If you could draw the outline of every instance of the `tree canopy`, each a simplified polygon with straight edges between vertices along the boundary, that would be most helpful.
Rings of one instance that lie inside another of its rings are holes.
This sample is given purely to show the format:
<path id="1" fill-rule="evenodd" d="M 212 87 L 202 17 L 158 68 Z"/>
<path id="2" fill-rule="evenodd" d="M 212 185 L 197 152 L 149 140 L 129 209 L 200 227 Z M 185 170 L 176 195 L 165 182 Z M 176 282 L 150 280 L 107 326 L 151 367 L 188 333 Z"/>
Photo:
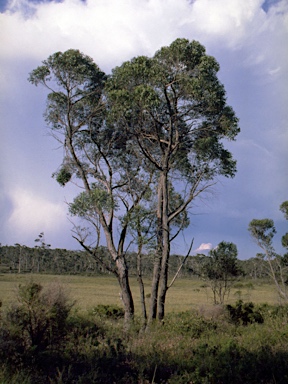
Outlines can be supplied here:
<path id="1" fill-rule="evenodd" d="M 239 131 L 238 120 L 232 108 L 227 105 L 224 86 L 218 79 L 219 64 L 214 58 L 206 54 L 205 48 L 198 42 L 178 38 L 170 46 L 161 48 L 152 58 L 141 56 L 132 59 L 113 69 L 111 76 L 106 76 L 90 58 L 76 50 L 70 50 L 53 54 L 31 73 L 29 79 L 35 85 L 43 85 L 49 90 L 45 118 L 55 138 L 63 145 L 64 155 L 62 164 L 54 175 L 61 186 L 74 180 L 82 184 L 83 190 L 70 205 L 70 213 L 86 220 L 91 230 L 75 226 L 74 237 L 89 252 L 96 257 L 96 250 L 103 234 L 114 265 L 113 270 L 119 281 L 127 321 L 133 317 L 134 305 L 129 283 L 129 273 L 124 253 L 130 244 L 129 231 L 137 231 L 138 245 L 154 245 L 155 250 L 149 319 L 163 319 L 166 294 L 168 287 L 168 266 L 171 243 L 183 229 L 189 225 L 188 211 L 193 201 L 216 183 L 218 176 L 234 177 L 236 170 L 236 162 L 225 146 L 225 141 L 235 139 Z M 150 218 L 145 212 L 154 212 L 155 221 Z"/>

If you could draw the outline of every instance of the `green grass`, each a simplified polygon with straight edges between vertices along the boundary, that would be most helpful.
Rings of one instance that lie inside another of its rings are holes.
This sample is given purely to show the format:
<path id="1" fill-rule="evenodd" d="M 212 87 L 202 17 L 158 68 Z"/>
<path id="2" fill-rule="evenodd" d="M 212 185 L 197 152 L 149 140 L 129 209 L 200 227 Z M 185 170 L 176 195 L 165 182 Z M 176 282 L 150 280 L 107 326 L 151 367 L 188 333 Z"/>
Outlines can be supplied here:
<path id="1" fill-rule="evenodd" d="M 119 293 L 120 291 L 116 278 L 112 275 L 90 277 L 84 276 L 57 275 L 21 274 L 0 274 L 0 298 L 4 308 L 12 304 L 15 300 L 15 293 L 19 284 L 24 284 L 32 281 L 44 285 L 54 283 L 62 285 L 72 300 L 76 300 L 76 306 L 81 310 L 85 311 L 99 304 L 107 304 L 121 305 Z M 196 279 L 178 279 L 168 291 L 166 302 L 166 313 L 185 311 L 191 309 L 197 309 L 202 306 L 208 306 L 213 304 L 211 290 L 202 280 Z M 228 303 L 234 303 L 240 298 L 244 301 L 251 301 L 254 303 L 259 303 L 278 304 L 277 295 L 273 284 L 262 282 L 248 281 L 244 280 L 241 282 L 237 283 L 235 288 L 232 289 L 229 298 Z M 136 312 L 140 311 L 139 294 L 138 284 L 136 278 L 131 278 L 131 288 L 134 296 Z M 145 286 L 146 294 L 150 294 L 150 281 L 145 279 Z"/>
<path id="2" fill-rule="evenodd" d="M 0 384 L 15 383 L 36 384 L 80 384 L 89 383 L 108 384 L 116 382 L 120 384 L 206 384 L 210 383 L 235 384 L 287 384 L 288 378 L 288 306 L 256 305 L 262 302 L 277 304 L 274 286 L 263 282 L 257 284 L 244 280 L 237 283 L 231 294 L 230 304 L 241 298 L 246 301 L 245 294 L 255 303 L 254 314 L 260 313 L 263 321 L 257 322 L 256 317 L 246 323 L 233 321 L 224 307 L 213 306 L 209 289 L 199 280 L 179 279 L 170 291 L 167 300 L 167 315 L 164 323 L 154 322 L 144 333 L 138 318 L 129 330 L 123 332 L 123 319 L 111 317 L 107 311 L 86 311 L 100 304 L 120 305 L 118 284 L 112 276 L 88 277 L 79 276 L 19 275 L 0 275 L 0 294 L 6 307 L 14 300 L 19 284 L 27 285 L 18 290 L 22 299 L 19 307 L 0 313 Z M 70 312 L 70 301 L 62 290 L 63 286 L 71 299 L 77 299 L 76 308 Z M 43 285 L 43 290 L 37 291 L 31 281 Z M 132 289 L 138 294 L 136 279 L 132 279 Z M 55 284 L 52 290 L 44 292 L 45 286 Z M 243 311 L 238 313 L 237 319 L 244 320 Z M 150 284 L 146 280 L 147 292 Z"/>

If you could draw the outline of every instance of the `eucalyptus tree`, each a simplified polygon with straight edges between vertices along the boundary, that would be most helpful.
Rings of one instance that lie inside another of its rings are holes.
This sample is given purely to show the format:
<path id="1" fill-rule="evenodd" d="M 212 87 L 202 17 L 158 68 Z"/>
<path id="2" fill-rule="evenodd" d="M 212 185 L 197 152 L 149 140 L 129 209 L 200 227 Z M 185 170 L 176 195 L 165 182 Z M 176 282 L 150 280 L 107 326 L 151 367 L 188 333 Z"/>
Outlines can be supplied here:
<path id="1" fill-rule="evenodd" d="M 237 257 L 238 253 L 236 245 L 230 242 L 221 241 L 215 249 L 211 250 L 202 267 L 202 271 L 204 278 L 208 279 L 211 288 L 213 293 L 214 304 L 223 304 L 226 298 L 228 298 L 231 288 L 235 279 L 240 273 L 240 269 L 238 265 Z"/>
<path id="2" fill-rule="evenodd" d="M 264 252 L 262 255 L 263 259 L 267 261 L 268 265 L 268 274 L 275 284 L 278 293 L 281 299 L 288 302 L 288 291 L 287 287 L 288 277 L 288 255 L 287 253 L 282 256 L 276 253 L 273 244 L 273 240 L 276 230 L 273 219 L 264 218 L 266 219 L 253 219 L 249 224 L 248 230 L 253 239 L 256 243 Z M 288 219 L 288 201 L 284 201 L 280 206 L 280 210 L 284 213 L 285 218 Z M 282 244 L 284 248 L 288 249 L 288 235 L 287 233 L 282 236 Z"/>
<path id="3" fill-rule="evenodd" d="M 32 84 L 45 86 L 49 90 L 45 118 L 52 134 L 62 146 L 64 155 L 62 164 L 54 175 L 59 184 L 64 186 L 71 181 L 82 187 L 82 191 L 69 206 L 70 214 L 84 219 L 88 225 L 88 229 L 76 224 L 74 228 L 74 237 L 82 246 L 89 253 L 117 277 L 121 290 L 121 296 L 125 310 L 125 322 L 129 323 L 134 313 L 134 304 L 129 282 L 127 265 L 125 255 L 125 244 L 129 219 L 120 220 L 118 212 L 128 218 L 147 191 L 152 176 L 146 172 L 142 166 L 142 160 L 135 155 L 133 149 L 124 133 L 116 130 L 106 122 L 107 106 L 103 91 L 107 77 L 89 57 L 76 50 L 69 50 L 63 53 L 58 52 L 48 57 L 43 64 L 31 72 L 29 79 Z M 100 257 L 97 251 L 100 242 L 100 238 L 103 232 L 112 262 L 108 263 Z"/>
<path id="4" fill-rule="evenodd" d="M 46 269 L 48 265 L 45 265 L 45 261 L 49 266 L 49 258 L 48 256 L 51 245 L 46 243 L 45 240 L 44 232 L 41 232 L 38 236 L 34 241 L 36 243 L 34 247 L 35 251 L 34 252 L 34 256 L 32 262 L 32 271 L 35 272 L 39 273 L 41 269 L 42 271 Z M 36 266 L 35 264 L 36 261 Z"/>
<path id="5" fill-rule="evenodd" d="M 21 273 L 21 266 L 23 271 L 24 268 L 25 270 L 25 263 L 26 265 L 27 266 L 27 255 L 25 258 L 25 252 L 22 251 L 25 250 L 26 246 L 19 243 L 15 243 L 14 247 L 15 246 L 19 251 L 18 266 L 18 273 Z M 0 263 L 1 265 L 1 260 Z M 24 256 L 23 254 L 24 252 Z M 26 264 L 25 262 L 26 260 Z M 27 267 L 26 268 L 27 271 Z"/>
<path id="6" fill-rule="evenodd" d="M 154 169 L 157 179 L 155 190 L 157 201 L 155 212 L 157 220 L 157 248 L 151 292 L 150 319 L 163 319 L 166 295 L 168 287 L 168 266 L 171 242 L 179 232 L 171 233 L 171 229 L 176 222 L 184 227 L 187 222 L 187 211 L 193 201 L 204 192 L 209 190 L 216 182 L 218 176 L 234 177 L 236 170 L 236 163 L 231 154 L 224 146 L 224 140 L 234 140 L 239 131 L 238 121 L 232 108 L 227 105 L 224 87 L 217 78 L 219 66 L 214 58 L 206 54 L 205 49 L 199 42 L 177 39 L 168 47 L 163 47 L 151 58 L 143 56 L 137 57 L 114 69 L 106 85 L 107 97 L 109 104 L 109 118 L 116 131 L 122 131 L 139 151 L 139 155 Z M 178 193 L 177 203 L 172 205 L 173 193 Z"/>

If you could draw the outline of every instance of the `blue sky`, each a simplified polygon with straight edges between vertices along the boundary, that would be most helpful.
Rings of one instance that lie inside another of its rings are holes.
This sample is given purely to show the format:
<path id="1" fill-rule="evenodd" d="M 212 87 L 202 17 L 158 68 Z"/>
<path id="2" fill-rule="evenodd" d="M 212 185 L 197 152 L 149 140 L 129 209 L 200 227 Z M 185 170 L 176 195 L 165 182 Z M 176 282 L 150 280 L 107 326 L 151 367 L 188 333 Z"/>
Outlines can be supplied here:
<path id="1" fill-rule="evenodd" d="M 275 238 L 275 247 L 281 252 L 280 240 L 283 233 L 287 231 L 287 224 L 278 206 L 288 198 L 288 131 L 287 127 L 288 115 L 288 48 L 288 1 L 256 0 L 193 0 L 86 0 L 40 1 L 14 0 L 0 2 L 0 30 L 1 34 L 0 61 L 1 73 L 0 82 L 1 134 L 0 151 L 1 155 L 0 174 L 0 243 L 5 244 L 20 243 L 33 246 L 34 240 L 40 232 L 44 230 L 46 241 L 54 247 L 76 248 L 77 244 L 71 237 L 71 224 L 67 217 L 67 201 L 71 201 L 77 192 L 72 185 L 62 189 L 51 176 L 61 162 L 62 152 L 57 148 L 57 144 L 48 134 L 43 117 L 46 94 L 45 90 L 31 86 L 27 80 L 29 72 L 54 52 L 75 48 L 92 57 L 102 70 L 109 73 L 113 67 L 140 54 L 151 56 L 162 46 L 168 45 L 178 37 L 199 40 L 206 48 L 208 53 L 216 58 L 221 68 L 219 76 L 227 92 L 228 103 L 232 105 L 240 121 L 241 132 L 236 141 L 228 145 L 238 162 L 238 171 L 234 180 L 220 179 L 212 194 L 203 196 L 191 209 L 191 225 L 184 235 L 177 239 L 172 251 L 185 253 L 191 238 L 195 237 L 194 250 L 214 247 L 222 240 L 234 242 L 238 248 L 240 258 L 253 257 L 259 250 L 250 238 L 247 228 L 251 219 L 268 217 L 274 220 L 278 232 Z"/>

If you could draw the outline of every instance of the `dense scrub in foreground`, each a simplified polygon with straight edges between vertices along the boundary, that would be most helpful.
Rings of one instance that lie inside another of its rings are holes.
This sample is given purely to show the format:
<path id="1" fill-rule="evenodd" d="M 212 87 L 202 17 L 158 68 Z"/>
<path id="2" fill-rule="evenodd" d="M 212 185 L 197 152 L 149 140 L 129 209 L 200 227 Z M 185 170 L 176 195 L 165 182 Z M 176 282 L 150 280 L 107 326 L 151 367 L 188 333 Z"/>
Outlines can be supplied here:
<path id="1" fill-rule="evenodd" d="M 18 288 L 18 304 L 2 312 L 0 323 L 0 384 L 14 384 L 106 383 L 144 384 L 153 383 L 181 384 L 196 383 L 288 383 L 288 308 L 283 306 L 255 305 L 239 301 L 233 306 L 226 307 L 216 306 L 211 309 L 203 307 L 201 311 L 191 311 L 167 314 L 164 323 L 156 323 L 144 332 L 137 320 L 128 332 L 123 331 L 123 313 L 119 307 L 101 305 L 84 314 L 77 311 L 61 287 L 53 286 L 45 289 L 39 284 L 31 283 Z"/>

